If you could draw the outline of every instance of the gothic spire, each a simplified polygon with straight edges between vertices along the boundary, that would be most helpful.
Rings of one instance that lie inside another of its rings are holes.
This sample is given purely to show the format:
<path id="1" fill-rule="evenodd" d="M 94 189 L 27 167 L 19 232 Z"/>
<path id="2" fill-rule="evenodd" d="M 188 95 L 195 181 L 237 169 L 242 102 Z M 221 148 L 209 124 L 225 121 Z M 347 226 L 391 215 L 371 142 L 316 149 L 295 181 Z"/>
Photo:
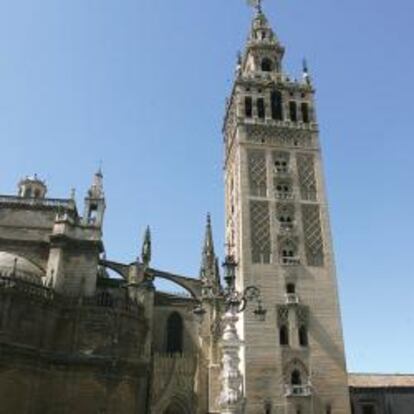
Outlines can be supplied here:
<path id="1" fill-rule="evenodd" d="M 219 276 L 217 264 L 217 258 L 215 254 L 211 221 L 211 217 L 208 213 L 206 223 L 204 244 L 202 251 L 202 258 L 200 272 L 200 277 L 207 279 L 212 282 L 217 286 L 219 285 Z"/>
<path id="2" fill-rule="evenodd" d="M 151 232 L 149 226 L 147 226 L 144 236 L 144 241 L 143 241 L 141 257 L 143 263 L 146 267 L 150 264 L 152 252 Z"/>
<path id="3" fill-rule="evenodd" d="M 211 218 L 210 213 L 208 213 L 207 216 L 206 229 L 205 234 L 205 238 L 203 252 L 205 254 L 214 256 L 214 246 L 212 233 Z"/>

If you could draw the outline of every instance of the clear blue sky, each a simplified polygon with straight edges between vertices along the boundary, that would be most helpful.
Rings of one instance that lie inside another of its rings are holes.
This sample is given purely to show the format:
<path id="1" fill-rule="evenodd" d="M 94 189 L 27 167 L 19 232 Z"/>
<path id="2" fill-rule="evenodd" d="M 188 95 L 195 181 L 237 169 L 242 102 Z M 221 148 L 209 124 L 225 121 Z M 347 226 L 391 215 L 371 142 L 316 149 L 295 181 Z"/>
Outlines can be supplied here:
<path id="1" fill-rule="evenodd" d="M 117 260 L 133 260 L 139 252 L 143 229 L 148 222 L 154 230 L 154 265 L 190 275 L 197 274 L 206 211 L 212 211 L 217 245 L 221 253 L 223 226 L 222 146 L 221 127 L 225 98 L 231 86 L 236 53 L 244 44 L 251 16 L 244 0 L 70 0 L 0 0 L 0 134 L 1 140 L 0 193 L 14 193 L 19 177 L 36 172 L 47 179 L 52 197 L 64 197 L 76 186 L 80 203 L 101 158 L 104 164 L 107 205 L 105 235 L 108 257 Z M 357 371 L 414 372 L 413 249 L 413 218 L 414 86 L 413 26 L 414 4 L 411 0 L 283 1 L 267 0 L 264 8 L 287 50 L 285 69 L 299 76 L 302 57 L 307 56 L 315 81 L 336 254 L 349 370 Z"/>

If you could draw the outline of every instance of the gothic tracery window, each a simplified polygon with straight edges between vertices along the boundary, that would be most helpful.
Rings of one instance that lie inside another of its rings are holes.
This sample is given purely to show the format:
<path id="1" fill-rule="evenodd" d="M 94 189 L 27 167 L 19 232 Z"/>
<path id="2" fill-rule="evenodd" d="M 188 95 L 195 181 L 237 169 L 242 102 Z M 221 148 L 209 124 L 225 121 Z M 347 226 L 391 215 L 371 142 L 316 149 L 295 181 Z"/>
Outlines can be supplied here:
<path id="1" fill-rule="evenodd" d="M 173 312 L 169 317 L 167 321 L 167 337 L 166 352 L 169 354 L 183 353 L 183 324 L 182 317 L 177 312 Z"/>

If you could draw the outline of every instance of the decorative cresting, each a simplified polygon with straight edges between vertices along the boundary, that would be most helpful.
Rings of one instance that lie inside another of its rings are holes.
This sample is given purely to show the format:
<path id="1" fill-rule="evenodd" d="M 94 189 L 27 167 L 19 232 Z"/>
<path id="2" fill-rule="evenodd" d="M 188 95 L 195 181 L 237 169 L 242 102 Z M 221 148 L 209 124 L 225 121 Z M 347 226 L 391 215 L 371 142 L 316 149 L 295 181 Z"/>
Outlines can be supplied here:
<path id="1" fill-rule="evenodd" d="M 266 201 L 250 201 L 250 218 L 251 234 L 252 256 L 252 263 L 270 263 L 271 259 L 271 245 L 270 228 L 269 203 Z"/>
<path id="2" fill-rule="evenodd" d="M 252 150 L 254 151 L 249 151 L 247 156 L 248 158 L 249 178 L 250 194 L 256 196 L 266 197 L 267 193 L 266 166 L 266 156 L 265 151 L 257 150 Z"/>
<path id="3" fill-rule="evenodd" d="M 305 243 L 305 251 L 308 265 L 313 266 L 324 266 L 324 246 L 321 226 L 320 213 L 320 209 L 318 205 L 310 204 L 302 204 L 302 214 L 303 228 Z"/>
<path id="4" fill-rule="evenodd" d="M 297 165 L 299 181 L 300 192 L 302 200 L 315 201 L 317 200 L 317 186 L 315 173 L 314 156 L 311 154 L 305 154 L 297 154 Z"/>

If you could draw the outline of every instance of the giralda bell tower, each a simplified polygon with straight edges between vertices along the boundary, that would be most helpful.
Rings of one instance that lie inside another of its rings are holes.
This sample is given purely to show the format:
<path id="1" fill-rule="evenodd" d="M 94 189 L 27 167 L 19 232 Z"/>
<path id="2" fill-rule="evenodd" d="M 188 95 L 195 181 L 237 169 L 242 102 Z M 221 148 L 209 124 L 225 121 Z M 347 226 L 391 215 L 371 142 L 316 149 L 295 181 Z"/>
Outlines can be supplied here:
<path id="1" fill-rule="evenodd" d="M 237 285 L 240 290 L 252 284 L 260 287 L 267 312 L 266 322 L 256 322 L 252 311 L 248 310 L 241 316 L 239 330 L 245 344 L 241 366 L 245 381 L 246 414 L 350 414 L 345 358 L 333 253 L 325 189 L 312 83 L 305 64 L 302 80 L 298 81 L 287 76 L 282 69 L 284 50 L 259 6 L 255 14 L 245 50 L 240 58 L 224 124 L 226 207 L 226 240 L 238 262 Z"/>

